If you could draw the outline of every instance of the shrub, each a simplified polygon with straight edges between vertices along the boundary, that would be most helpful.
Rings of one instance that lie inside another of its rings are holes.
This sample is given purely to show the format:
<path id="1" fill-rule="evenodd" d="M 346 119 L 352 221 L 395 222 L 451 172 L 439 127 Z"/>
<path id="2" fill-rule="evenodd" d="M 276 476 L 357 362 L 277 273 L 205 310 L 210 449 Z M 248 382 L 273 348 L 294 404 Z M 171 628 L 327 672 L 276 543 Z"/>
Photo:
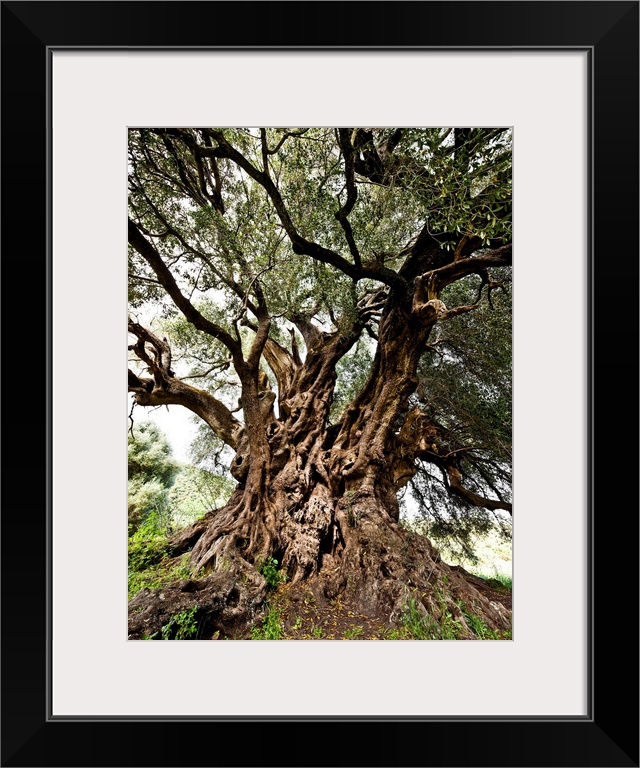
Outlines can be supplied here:
<path id="1" fill-rule="evenodd" d="M 257 567 L 258 572 L 265 578 L 269 589 L 275 589 L 281 583 L 286 582 L 287 578 L 286 574 L 278 568 L 278 560 L 272 557 L 269 557 L 264 560 L 258 562 Z"/>
<path id="2" fill-rule="evenodd" d="M 190 640 L 197 639 L 198 631 L 198 624 L 196 620 L 197 606 L 194 605 L 191 609 L 185 610 L 173 616 L 167 624 L 162 626 L 161 633 L 163 640 Z"/>

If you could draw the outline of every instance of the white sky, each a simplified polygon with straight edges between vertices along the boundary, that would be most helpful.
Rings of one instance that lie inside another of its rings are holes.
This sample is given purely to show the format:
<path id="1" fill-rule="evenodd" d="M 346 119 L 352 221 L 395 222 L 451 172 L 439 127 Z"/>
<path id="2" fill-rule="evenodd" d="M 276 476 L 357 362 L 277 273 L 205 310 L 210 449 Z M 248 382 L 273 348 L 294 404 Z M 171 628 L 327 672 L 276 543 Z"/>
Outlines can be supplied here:
<path id="1" fill-rule="evenodd" d="M 181 462 L 190 463 L 189 456 L 190 445 L 196 434 L 196 426 L 193 413 L 183 406 L 178 405 L 147 407 L 136 405 L 133 411 L 133 419 L 135 424 L 147 420 L 154 421 L 165 434 L 172 449 L 173 456 Z M 130 313 L 131 317 L 145 327 L 156 332 L 162 323 L 161 303 L 155 302 L 150 302 Z M 131 370 L 139 371 L 141 364 L 131 352 L 129 356 Z M 133 398 L 130 393 L 127 403 L 127 414 L 131 413 Z M 181 367 L 173 361 L 175 369 Z M 130 426 L 130 422 L 127 418 L 127 430 Z M 142 369 L 142 375 L 149 375 Z"/>
<path id="2" fill-rule="evenodd" d="M 172 449 L 173 456 L 181 462 L 190 463 L 189 454 L 190 445 L 196 434 L 196 426 L 192 419 L 193 414 L 184 407 L 179 405 L 151 407 L 136 406 L 133 411 L 133 421 L 137 424 L 147 420 L 154 421 L 166 436 Z M 131 410 L 132 398 L 129 396 L 128 414 Z M 127 429 L 131 423 L 127 421 Z"/>

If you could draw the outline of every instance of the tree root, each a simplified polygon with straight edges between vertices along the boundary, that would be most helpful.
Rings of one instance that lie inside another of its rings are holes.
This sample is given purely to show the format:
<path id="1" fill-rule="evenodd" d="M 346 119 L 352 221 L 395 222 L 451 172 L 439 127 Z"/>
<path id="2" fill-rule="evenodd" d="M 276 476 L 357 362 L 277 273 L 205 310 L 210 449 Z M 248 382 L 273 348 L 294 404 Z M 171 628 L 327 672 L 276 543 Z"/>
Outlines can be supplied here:
<path id="1" fill-rule="evenodd" d="M 491 637 L 503 637 L 511 628 L 511 610 L 495 599 L 496 593 L 484 581 L 460 568 L 447 565 L 427 539 L 402 527 L 369 495 L 345 497 L 334 507 L 326 493 L 316 493 L 308 504 L 288 511 L 286 524 L 279 528 L 287 533 L 287 546 L 271 550 L 268 556 L 279 555 L 279 564 L 292 584 L 305 584 L 322 605 L 341 597 L 357 610 L 392 628 L 401 626 L 411 611 L 427 626 L 439 627 L 440 636 L 446 639 L 478 639 L 478 625 Z M 129 603 L 129 639 L 162 638 L 173 617 L 194 608 L 198 624 L 198 640 L 221 635 L 246 639 L 249 630 L 264 614 L 269 585 L 259 571 L 264 559 L 265 546 L 279 544 L 272 539 L 244 536 L 245 524 L 241 508 L 235 504 L 205 522 L 199 521 L 175 537 L 172 544 L 174 551 L 197 539 L 190 558 L 195 573 L 205 573 L 201 577 L 186 579 L 162 589 L 142 590 Z M 241 512 L 234 518 L 230 511 Z"/>

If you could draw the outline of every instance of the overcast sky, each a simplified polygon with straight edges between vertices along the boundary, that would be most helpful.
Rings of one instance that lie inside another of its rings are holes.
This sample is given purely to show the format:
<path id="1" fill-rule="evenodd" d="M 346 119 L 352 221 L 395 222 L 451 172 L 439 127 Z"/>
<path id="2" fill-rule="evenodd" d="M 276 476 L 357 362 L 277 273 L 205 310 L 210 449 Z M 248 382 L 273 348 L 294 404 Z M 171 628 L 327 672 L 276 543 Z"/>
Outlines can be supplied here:
<path id="1" fill-rule="evenodd" d="M 136 406 L 133 411 L 133 419 L 136 424 L 149 420 L 154 421 L 166 435 L 172 450 L 173 456 L 181 462 L 190 463 L 189 454 L 190 445 L 195 436 L 196 427 L 192 420 L 192 413 L 182 406 L 177 405 L 150 408 Z M 132 401 L 130 396 L 129 403 L 129 413 Z"/>

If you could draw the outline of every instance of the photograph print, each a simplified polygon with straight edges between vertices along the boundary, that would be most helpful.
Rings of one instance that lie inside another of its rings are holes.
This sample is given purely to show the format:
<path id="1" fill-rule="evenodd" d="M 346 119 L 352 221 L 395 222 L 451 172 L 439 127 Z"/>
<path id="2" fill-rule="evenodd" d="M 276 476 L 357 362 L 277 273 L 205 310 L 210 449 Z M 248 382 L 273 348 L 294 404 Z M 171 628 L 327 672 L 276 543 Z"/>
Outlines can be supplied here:
<path id="1" fill-rule="evenodd" d="M 512 130 L 508 127 L 131 127 L 128 132 L 128 640 L 512 640 Z"/>

